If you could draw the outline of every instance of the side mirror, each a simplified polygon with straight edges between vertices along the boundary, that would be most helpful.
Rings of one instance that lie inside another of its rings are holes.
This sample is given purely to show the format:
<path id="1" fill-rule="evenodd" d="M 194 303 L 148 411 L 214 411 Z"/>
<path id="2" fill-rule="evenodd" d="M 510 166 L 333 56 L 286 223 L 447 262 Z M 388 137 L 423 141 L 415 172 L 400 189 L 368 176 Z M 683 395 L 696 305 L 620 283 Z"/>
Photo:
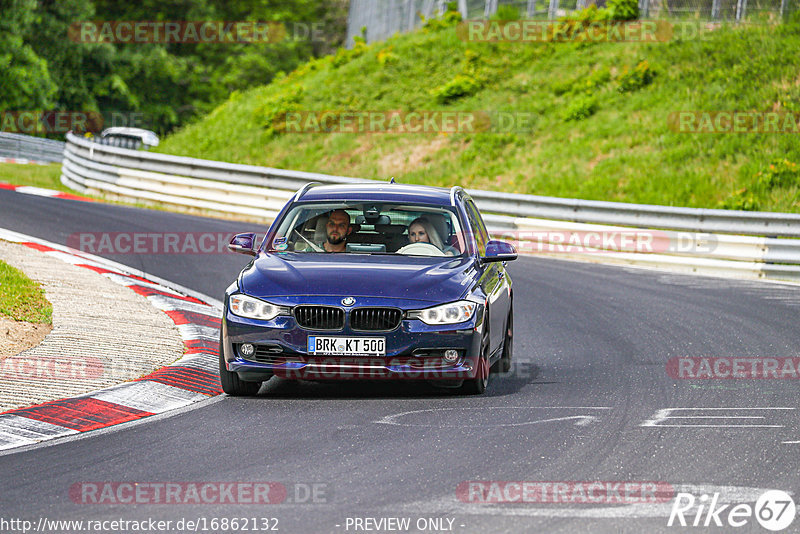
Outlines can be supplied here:
<path id="1" fill-rule="evenodd" d="M 256 233 L 242 233 L 234 236 L 228 244 L 229 251 L 255 256 L 258 254 L 254 249 Z"/>
<path id="2" fill-rule="evenodd" d="M 516 248 L 511 244 L 497 240 L 491 240 L 487 243 L 485 253 L 481 259 L 485 262 L 496 262 L 511 261 L 517 259 L 518 256 Z"/>

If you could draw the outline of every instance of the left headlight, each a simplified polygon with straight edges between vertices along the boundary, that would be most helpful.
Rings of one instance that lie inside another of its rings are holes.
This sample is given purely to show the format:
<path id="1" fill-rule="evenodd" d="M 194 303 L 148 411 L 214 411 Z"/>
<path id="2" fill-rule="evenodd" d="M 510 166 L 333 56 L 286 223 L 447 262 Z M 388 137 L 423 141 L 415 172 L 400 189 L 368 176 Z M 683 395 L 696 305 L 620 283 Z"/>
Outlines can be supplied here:
<path id="1" fill-rule="evenodd" d="M 446 304 L 420 310 L 413 310 L 408 313 L 408 319 L 418 319 L 429 325 L 452 324 L 460 323 L 470 320 L 474 315 L 477 308 L 477 304 L 473 302 L 465 300 L 455 302 Z"/>
<path id="2" fill-rule="evenodd" d="M 235 294 L 230 296 L 229 301 L 229 308 L 231 312 L 238 316 L 254 319 L 265 320 L 269 320 L 285 312 L 284 308 L 256 298 L 241 294 Z"/>

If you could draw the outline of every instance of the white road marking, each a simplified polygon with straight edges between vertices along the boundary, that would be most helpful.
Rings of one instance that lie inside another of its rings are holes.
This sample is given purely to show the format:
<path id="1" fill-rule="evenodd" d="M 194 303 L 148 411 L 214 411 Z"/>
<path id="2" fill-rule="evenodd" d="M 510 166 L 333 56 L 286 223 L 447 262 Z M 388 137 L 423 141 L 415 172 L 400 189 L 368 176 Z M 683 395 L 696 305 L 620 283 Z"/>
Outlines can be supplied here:
<path id="1" fill-rule="evenodd" d="M 43 252 L 47 255 L 51 257 L 72 265 L 86 265 L 103 268 L 108 268 L 100 263 L 70 253 L 57 250 Z"/>
<path id="2" fill-rule="evenodd" d="M 215 342 L 219 342 L 219 328 L 192 324 L 184 324 L 180 325 L 177 325 L 180 334 L 184 340 L 200 340 L 202 339 Z"/>
<path id="3" fill-rule="evenodd" d="M 218 373 L 219 367 L 216 350 L 212 349 L 213 353 L 195 353 L 187 354 L 171 364 L 169 366 L 182 366 L 198 368 L 204 370 L 214 373 Z"/>
<path id="4" fill-rule="evenodd" d="M 167 293 L 171 293 L 179 297 L 181 294 L 169 288 L 157 283 L 145 282 L 145 281 L 121 274 L 109 273 L 101 273 L 107 278 L 114 282 L 127 287 L 135 285 L 156 289 Z"/>
<path id="5" fill-rule="evenodd" d="M 758 410 L 763 411 L 793 410 L 796 408 L 788 407 L 750 407 L 732 408 L 711 407 L 707 408 L 670 408 L 658 410 L 651 419 L 646 420 L 640 424 L 641 427 L 694 428 L 783 428 L 783 425 L 761 424 L 663 424 L 664 421 L 676 419 L 765 419 L 764 416 L 711 415 L 671 415 L 672 413 L 682 411 L 754 411 Z"/>
<path id="6" fill-rule="evenodd" d="M 208 305 L 191 302 L 181 299 L 176 294 L 175 298 L 158 295 L 152 295 L 147 297 L 153 306 L 163 311 L 188 311 L 206 315 L 216 318 L 220 317 L 220 312 L 213 307 Z"/>
<path id="7" fill-rule="evenodd" d="M 57 425 L 20 416 L 11 414 L 0 415 L 0 450 L 8 449 L 30 444 L 43 440 L 78 433 L 78 431 Z"/>
<path id="8" fill-rule="evenodd" d="M 52 197 L 61 193 L 55 190 L 40 188 L 32 186 L 21 186 L 16 188 L 16 192 L 25 194 L 29 194 L 39 196 Z"/>
<path id="9" fill-rule="evenodd" d="M 387 416 L 372 422 L 376 424 L 387 424 L 391 425 L 423 427 L 434 426 L 439 428 L 444 427 L 509 427 L 522 426 L 542 423 L 575 420 L 575 426 L 583 426 L 600 421 L 598 417 L 590 415 L 576 415 L 514 423 L 482 424 L 466 425 L 462 417 L 458 423 L 450 425 L 439 422 L 423 423 L 405 423 L 397 420 L 408 415 L 434 412 L 453 411 L 457 410 L 475 413 L 475 409 L 471 407 L 460 407 L 458 408 L 441 408 L 414 410 L 399 413 Z M 590 407 L 528 406 L 506 407 L 481 407 L 481 411 L 490 410 L 541 410 L 564 409 L 587 410 L 610 410 L 612 407 Z"/>

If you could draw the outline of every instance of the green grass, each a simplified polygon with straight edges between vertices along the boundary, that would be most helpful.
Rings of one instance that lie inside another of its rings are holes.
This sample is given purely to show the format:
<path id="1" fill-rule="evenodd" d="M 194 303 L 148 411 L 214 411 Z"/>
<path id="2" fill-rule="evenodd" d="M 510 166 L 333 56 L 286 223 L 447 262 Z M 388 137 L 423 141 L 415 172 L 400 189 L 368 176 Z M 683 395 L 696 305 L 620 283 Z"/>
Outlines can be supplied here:
<path id="1" fill-rule="evenodd" d="M 41 324 L 52 324 L 52 305 L 46 300 L 44 291 L 39 284 L 31 280 L 19 270 L 0 261 L 0 313 L 16 321 L 24 321 Z"/>
<path id="2" fill-rule="evenodd" d="M 5 182 L 19 185 L 32 186 L 72 193 L 76 193 L 62 184 L 60 181 L 61 171 L 61 163 L 54 163 L 46 165 L 0 163 L 0 182 Z"/>
<path id="3" fill-rule="evenodd" d="M 375 179 L 448 186 L 455 184 L 476 188 L 554 196 L 680 206 L 800 212 L 800 174 L 787 164 L 800 163 L 800 142 L 796 134 L 693 134 L 673 132 L 668 125 L 669 114 L 681 110 L 800 111 L 800 24 L 725 27 L 702 34 L 704 38 L 657 43 L 475 43 L 462 41 L 453 28 L 419 31 L 310 62 L 277 82 L 242 93 L 237 92 L 208 116 L 165 139 L 157 151 L 195 157 Z M 441 110 L 525 112 L 534 118 L 532 131 L 434 134 L 291 134 L 280 131 L 282 113 L 295 110 Z M 770 165 L 786 170 L 781 179 L 769 179 Z"/>

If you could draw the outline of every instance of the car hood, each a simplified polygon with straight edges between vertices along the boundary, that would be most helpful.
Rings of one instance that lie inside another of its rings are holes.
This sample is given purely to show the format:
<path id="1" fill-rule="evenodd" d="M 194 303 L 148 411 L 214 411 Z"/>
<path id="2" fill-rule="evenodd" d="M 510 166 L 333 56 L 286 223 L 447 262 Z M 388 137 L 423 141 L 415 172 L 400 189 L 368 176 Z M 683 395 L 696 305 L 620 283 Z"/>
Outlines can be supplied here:
<path id="1" fill-rule="evenodd" d="M 455 258 L 451 259 L 380 255 L 334 254 L 309 254 L 287 253 L 279 255 L 261 253 L 241 274 L 240 287 L 244 293 L 260 298 L 275 297 L 288 297 L 299 295 L 374 297 L 432 302 L 443 302 L 457 300 L 474 285 L 477 275 L 472 258 Z"/>

